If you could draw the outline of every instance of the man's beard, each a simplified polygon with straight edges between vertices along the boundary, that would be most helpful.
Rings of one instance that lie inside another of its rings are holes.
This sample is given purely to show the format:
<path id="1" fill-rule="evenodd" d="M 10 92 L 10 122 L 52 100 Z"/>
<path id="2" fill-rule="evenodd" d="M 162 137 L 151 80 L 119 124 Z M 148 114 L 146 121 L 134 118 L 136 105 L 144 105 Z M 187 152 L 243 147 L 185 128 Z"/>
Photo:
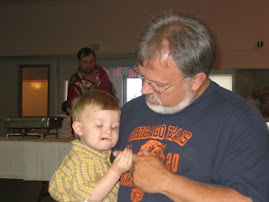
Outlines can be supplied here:
<path id="1" fill-rule="evenodd" d="M 159 98 L 152 95 L 145 95 L 147 98 L 147 96 L 156 101 L 159 104 L 153 104 L 146 100 L 146 102 L 149 108 L 155 112 L 157 113 L 166 114 L 173 114 L 179 112 L 184 109 L 191 104 L 195 95 L 196 94 L 189 91 L 187 91 L 187 93 L 185 97 L 177 106 L 173 107 L 166 107 L 162 106 L 161 100 Z"/>
<path id="2" fill-rule="evenodd" d="M 79 68 L 79 71 L 85 74 L 89 74 L 88 75 L 92 73 L 93 72 L 93 68 L 88 67 L 85 69 Z"/>

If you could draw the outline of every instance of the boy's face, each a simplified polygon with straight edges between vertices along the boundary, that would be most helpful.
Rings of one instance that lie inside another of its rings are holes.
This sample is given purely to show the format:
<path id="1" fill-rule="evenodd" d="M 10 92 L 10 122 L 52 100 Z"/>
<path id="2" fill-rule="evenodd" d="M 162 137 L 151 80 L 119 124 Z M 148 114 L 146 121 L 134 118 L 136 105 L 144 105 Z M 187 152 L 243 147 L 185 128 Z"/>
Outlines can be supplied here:
<path id="1" fill-rule="evenodd" d="M 81 122 L 75 121 L 72 126 L 77 135 L 79 135 L 82 143 L 87 146 L 93 149 L 100 151 L 108 150 L 114 147 L 118 140 L 119 135 L 120 115 L 119 111 L 107 110 L 91 109 L 87 109 L 82 116 Z"/>

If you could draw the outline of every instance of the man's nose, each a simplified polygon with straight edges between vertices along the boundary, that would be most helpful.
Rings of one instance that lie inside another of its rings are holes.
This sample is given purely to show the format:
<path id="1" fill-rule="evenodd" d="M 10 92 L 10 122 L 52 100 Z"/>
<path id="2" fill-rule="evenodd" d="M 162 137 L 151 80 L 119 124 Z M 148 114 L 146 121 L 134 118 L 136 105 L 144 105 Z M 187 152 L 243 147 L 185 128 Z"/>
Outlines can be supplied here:
<path id="1" fill-rule="evenodd" d="M 154 91 L 153 87 L 149 84 L 147 82 L 143 82 L 142 84 L 141 93 L 145 95 L 148 94 L 152 94 Z"/>

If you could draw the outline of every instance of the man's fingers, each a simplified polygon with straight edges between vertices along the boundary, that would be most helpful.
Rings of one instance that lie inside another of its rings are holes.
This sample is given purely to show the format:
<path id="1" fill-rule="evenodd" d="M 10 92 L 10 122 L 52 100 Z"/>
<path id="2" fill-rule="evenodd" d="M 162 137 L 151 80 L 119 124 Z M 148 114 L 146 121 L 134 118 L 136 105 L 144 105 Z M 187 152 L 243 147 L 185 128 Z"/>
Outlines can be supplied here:
<path id="1" fill-rule="evenodd" d="M 138 160 L 139 159 L 139 155 L 133 153 L 132 158 L 134 162 Z"/>
<path id="2" fill-rule="evenodd" d="M 138 159 L 144 158 L 142 156 L 151 156 L 155 156 L 153 154 L 149 152 L 149 150 L 145 148 L 145 149 L 142 150 L 142 155 L 141 157 L 141 155 L 138 155 L 133 153 L 133 160 L 134 162 L 140 160 Z"/>
<path id="3" fill-rule="evenodd" d="M 142 151 L 142 155 L 145 156 L 153 156 L 149 151 L 148 149 L 143 149 Z M 132 157 L 133 161 L 137 161 L 142 157 L 138 155 L 134 153 L 133 152 Z M 113 152 L 113 156 L 116 157 L 123 151 L 117 150 Z"/>
<path id="4" fill-rule="evenodd" d="M 142 150 L 142 154 L 145 156 L 152 156 L 152 155 L 149 151 L 149 150 L 145 148 L 145 149 Z"/>

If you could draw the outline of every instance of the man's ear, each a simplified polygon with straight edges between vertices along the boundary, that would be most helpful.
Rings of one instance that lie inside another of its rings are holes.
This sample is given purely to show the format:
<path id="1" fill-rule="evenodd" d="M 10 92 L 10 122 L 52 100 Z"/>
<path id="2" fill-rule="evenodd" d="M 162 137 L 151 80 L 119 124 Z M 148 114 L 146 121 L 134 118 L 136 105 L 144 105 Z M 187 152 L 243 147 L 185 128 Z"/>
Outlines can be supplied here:
<path id="1" fill-rule="evenodd" d="M 207 79 L 207 75 L 203 72 L 199 73 L 192 78 L 192 83 L 191 88 L 193 91 L 197 91 L 201 86 L 206 79 Z"/>
<path id="2" fill-rule="evenodd" d="M 76 121 L 75 120 L 72 124 L 72 127 L 75 133 L 80 136 L 82 135 L 82 127 L 80 122 Z"/>

